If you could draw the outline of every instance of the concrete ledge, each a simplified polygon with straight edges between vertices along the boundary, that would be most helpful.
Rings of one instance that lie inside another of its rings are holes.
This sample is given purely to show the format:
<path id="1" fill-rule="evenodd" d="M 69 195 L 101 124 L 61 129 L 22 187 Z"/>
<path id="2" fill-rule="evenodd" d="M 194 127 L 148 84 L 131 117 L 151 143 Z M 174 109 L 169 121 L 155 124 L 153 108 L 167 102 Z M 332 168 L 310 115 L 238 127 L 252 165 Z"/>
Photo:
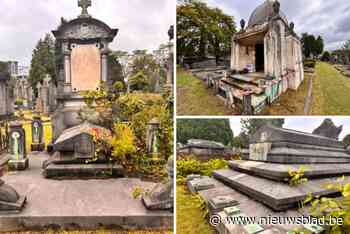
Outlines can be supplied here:
<path id="1" fill-rule="evenodd" d="M 124 169 L 122 166 L 115 164 L 116 165 L 106 164 L 50 164 L 43 170 L 43 176 L 46 178 L 60 179 L 69 178 L 98 178 L 119 177 L 124 177 Z"/>
<path id="2" fill-rule="evenodd" d="M 5 216 L 0 214 L 0 231 L 3 232 L 33 230 L 44 230 L 49 228 L 58 229 L 86 229 L 91 230 L 108 227 L 126 229 L 153 229 L 170 230 L 173 226 L 173 216 L 170 212 L 167 214 L 152 214 L 136 216 L 128 216 L 127 214 L 124 216 L 56 216 L 45 216 L 17 217 L 9 215 Z"/>

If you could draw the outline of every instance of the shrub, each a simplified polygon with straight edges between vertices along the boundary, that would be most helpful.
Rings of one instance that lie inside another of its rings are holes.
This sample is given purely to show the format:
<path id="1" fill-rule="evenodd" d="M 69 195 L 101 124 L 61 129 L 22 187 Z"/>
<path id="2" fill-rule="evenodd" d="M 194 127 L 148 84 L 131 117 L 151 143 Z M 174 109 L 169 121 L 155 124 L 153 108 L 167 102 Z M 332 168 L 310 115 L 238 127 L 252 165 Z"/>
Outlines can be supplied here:
<path id="1" fill-rule="evenodd" d="M 176 165 L 177 179 L 182 179 L 192 174 L 198 174 L 206 176 L 211 176 L 213 172 L 213 171 L 227 167 L 228 164 L 226 160 L 220 159 L 216 159 L 210 160 L 206 162 L 202 162 L 198 160 L 191 158 L 187 158 L 183 159 L 177 160 Z"/>

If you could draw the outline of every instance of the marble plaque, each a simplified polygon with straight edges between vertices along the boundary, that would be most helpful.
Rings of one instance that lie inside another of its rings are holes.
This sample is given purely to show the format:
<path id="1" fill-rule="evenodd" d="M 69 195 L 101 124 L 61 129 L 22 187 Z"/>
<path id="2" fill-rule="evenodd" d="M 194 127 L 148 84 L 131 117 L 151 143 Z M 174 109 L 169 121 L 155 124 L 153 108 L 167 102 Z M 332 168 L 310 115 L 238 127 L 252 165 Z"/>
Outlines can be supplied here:
<path id="1" fill-rule="evenodd" d="M 272 143 L 258 143 L 254 144 L 250 144 L 249 149 L 249 158 L 250 160 L 261 161 L 267 161 L 267 156 L 271 149 Z"/>
<path id="2" fill-rule="evenodd" d="M 94 44 L 90 44 L 88 45 L 76 45 L 72 48 L 71 59 L 71 82 L 73 91 L 83 91 L 96 90 L 99 86 L 101 78 L 101 55 L 98 47 Z"/>

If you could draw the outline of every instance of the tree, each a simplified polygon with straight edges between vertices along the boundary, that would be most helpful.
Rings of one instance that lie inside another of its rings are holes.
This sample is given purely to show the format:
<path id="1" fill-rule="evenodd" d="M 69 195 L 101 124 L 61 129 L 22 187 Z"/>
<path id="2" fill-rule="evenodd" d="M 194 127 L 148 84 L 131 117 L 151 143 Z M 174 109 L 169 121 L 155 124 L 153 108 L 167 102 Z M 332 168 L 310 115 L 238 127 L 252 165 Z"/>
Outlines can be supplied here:
<path id="1" fill-rule="evenodd" d="M 321 36 L 318 36 L 315 42 L 315 55 L 318 56 L 322 54 L 324 49 L 324 44 L 323 40 Z"/>
<path id="2" fill-rule="evenodd" d="M 125 85 L 124 77 L 123 73 L 122 66 L 118 60 L 118 55 L 112 53 L 108 55 L 108 72 L 108 80 L 113 84 L 118 81 Z"/>
<path id="3" fill-rule="evenodd" d="M 142 70 L 140 71 L 134 75 L 131 76 L 128 81 L 130 86 L 131 90 L 147 90 L 145 89 L 149 87 L 148 86 L 149 82 L 147 77 Z"/>
<path id="4" fill-rule="evenodd" d="M 134 51 L 134 57 L 135 57 L 132 62 L 131 69 L 131 73 L 129 79 L 130 80 L 138 81 L 142 81 L 143 88 L 142 86 L 141 89 L 143 90 L 147 90 L 153 92 L 155 89 L 155 84 L 158 82 L 154 80 L 159 78 L 161 76 L 155 76 L 155 73 L 159 73 L 160 67 L 160 66 L 157 62 L 152 54 L 147 54 L 146 50 L 136 50 L 138 51 Z M 141 86 L 137 86 L 138 89 Z"/>
<path id="5" fill-rule="evenodd" d="M 37 83 L 42 81 L 48 73 L 55 82 L 56 80 L 55 50 L 57 49 L 54 40 L 50 34 L 46 34 L 44 38 L 39 40 L 33 52 L 30 69 L 29 76 L 29 80 L 33 86 L 31 87 L 36 87 Z"/>
<path id="6" fill-rule="evenodd" d="M 301 40 L 303 45 L 303 52 L 305 56 L 305 57 L 310 58 L 312 54 L 314 56 L 320 56 L 318 55 L 322 54 L 324 48 L 324 44 L 323 40 L 321 36 L 318 36 L 316 40 L 315 36 L 307 33 L 303 33 L 302 36 Z"/>
<path id="7" fill-rule="evenodd" d="M 349 134 L 345 136 L 343 140 L 343 143 L 347 146 L 349 146 L 350 144 L 350 134 Z"/>
<path id="8" fill-rule="evenodd" d="M 229 119 L 194 119 L 196 120 L 190 119 L 179 119 L 177 122 L 177 141 L 185 145 L 189 139 L 200 139 L 213 141 L 220 142 L 226 145 L 231 144 L 233 139 L 233 133 L 230 127 Z"/>
<path id="9" fill-rule="evenodd" d="M 232 17 L 223 13 L 221 9 L 208 7 L 207 4 L 199 1 L 194 1 L 187 4 L 178 6 L 177 9 L 177 56 L 206 58 L 208 52 L 209 53 L 215 56 L 218 62 L 219 57 L 229 53 L 232 35 L 235 31 L 235 23 Z"/>
<path id="10" fill-rule="evenodd" d="M 331 54 L 327 51 L 325 51 L 322 56 L 321 60 L 327 62 L 331 61 Z"/>

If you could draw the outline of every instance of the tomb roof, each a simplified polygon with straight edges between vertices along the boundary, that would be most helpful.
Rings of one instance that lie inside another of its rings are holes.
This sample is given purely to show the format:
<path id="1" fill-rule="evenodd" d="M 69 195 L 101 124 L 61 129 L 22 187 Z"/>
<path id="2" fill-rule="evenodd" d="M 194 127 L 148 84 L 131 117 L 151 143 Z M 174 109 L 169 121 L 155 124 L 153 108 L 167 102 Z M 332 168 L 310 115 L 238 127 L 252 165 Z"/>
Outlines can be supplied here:
<path id="1" fill-rule="evenodd" d="M 250 27 L 254 27 L 254 26 L 263 24 L 267 22 L 268 22 L 271 17 L 275 16 L 275 13 L 274 4 L 279 1 L 273 0 L 267 0 L 262 4 L 260 5 L 254 10 L 249 19 L 248 25 L 248 29 Z M 287 25 L 289 24 L 285 15 L 280 9 L 278 14 Z"/>

